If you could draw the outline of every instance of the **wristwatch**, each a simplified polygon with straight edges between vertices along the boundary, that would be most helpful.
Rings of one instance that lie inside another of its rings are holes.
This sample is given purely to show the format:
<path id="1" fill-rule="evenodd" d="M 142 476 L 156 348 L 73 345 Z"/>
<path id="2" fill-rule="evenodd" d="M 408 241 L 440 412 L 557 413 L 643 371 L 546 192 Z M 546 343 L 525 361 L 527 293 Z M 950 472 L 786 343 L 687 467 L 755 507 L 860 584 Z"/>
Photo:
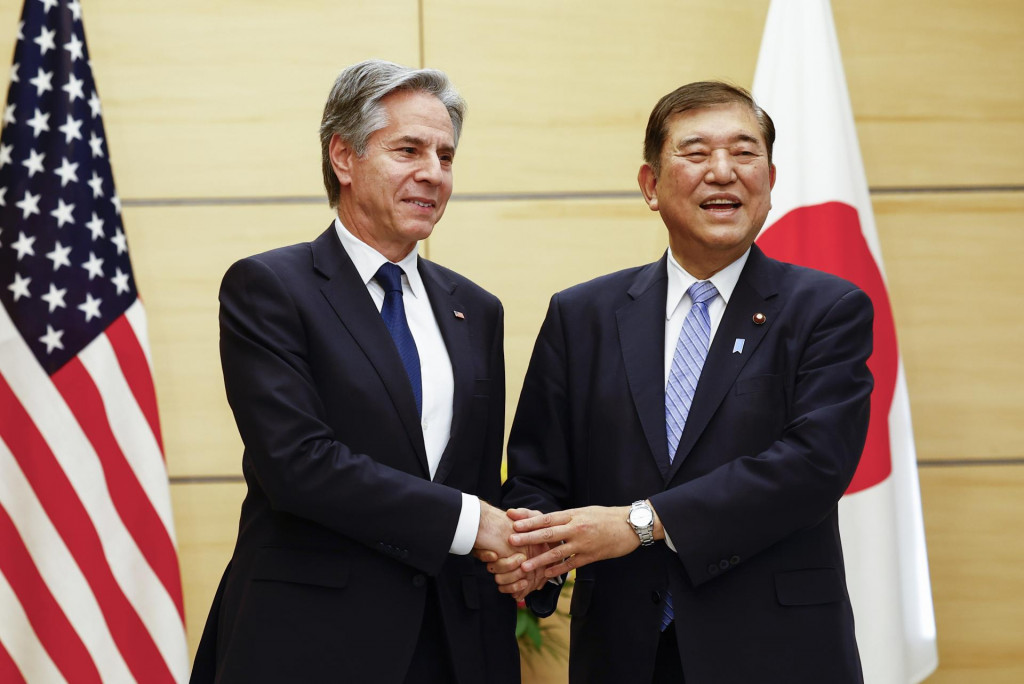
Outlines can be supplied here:
<path id="1" fill-rule="evenodd" d="M 648 503 L 644 500 L 640 500 L 632 503 L 630 511 L 627 520 L 639 537 L 642 546 L 648 546 L 652 545 L 654 540 L 653 533 L 654 514 L 652 509 Z"/>

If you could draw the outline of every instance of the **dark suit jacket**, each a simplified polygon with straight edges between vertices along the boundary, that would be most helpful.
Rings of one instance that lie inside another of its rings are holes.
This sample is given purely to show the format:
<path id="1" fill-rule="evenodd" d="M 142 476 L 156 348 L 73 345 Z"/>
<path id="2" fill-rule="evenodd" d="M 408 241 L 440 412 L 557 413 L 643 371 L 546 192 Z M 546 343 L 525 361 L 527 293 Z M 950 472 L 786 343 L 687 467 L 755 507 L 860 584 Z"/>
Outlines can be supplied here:
<path id="1" fill-rule="evenodd" d="M 590 505 L 620 506 L 649 497 L 679 553 L 673 553 L 664 542 L 578 569 L 572 601 L 570 680 L 580 684 L 651 682 L 663 593 L 672 592 L 679 646 L 687 684 L 838 684 L 862 681 L 838 528 L 837 503 L 854 474 L 866 435 L 872 379 L 865 363 L 871 351 L 872 308 L 868 297 L 846 280 L 769 259 L 754 246 L 710 348 L 674 461 L 669 466 L 664 403 L 664 339 L 667 278 L 665 260 L 609 275 L 554 295 L 537 341 L 509 439 L 509 477 L 502 503 L 547 511 Z M 541 614 L 552 610 L 556 587 L 533 593 L 528 603 Z M 742 353 L 734 353 L 735 340 L 744 339 Z"/>
<path id="2" fill-rule="evenodd" d="M 226 274 L 221 288 L 221 354 L 227 394 L 244 444 L 243 471 L 248 486 L 235 551 L 215 597 L 193 670 L 192 682 L 304 682 L 401 683 L 416 644 L 430 583 L 435 583 L 452 660 L 461 684 L 520 681 L 513 599 L 498 593 L 492 577 L 474 557 L 449 555 L 461 506 L 460 490 L 494 501 L 499 496 L 504 410 L 503 315 L 499 300 L 454 272 L 420 258 L 419 269 L 451 359 L 454 378 L 454 412 L 450 440 L 431 483 L 412 389 L 388 330 L 332 226 L 316 240 L 239 260 Z"/>

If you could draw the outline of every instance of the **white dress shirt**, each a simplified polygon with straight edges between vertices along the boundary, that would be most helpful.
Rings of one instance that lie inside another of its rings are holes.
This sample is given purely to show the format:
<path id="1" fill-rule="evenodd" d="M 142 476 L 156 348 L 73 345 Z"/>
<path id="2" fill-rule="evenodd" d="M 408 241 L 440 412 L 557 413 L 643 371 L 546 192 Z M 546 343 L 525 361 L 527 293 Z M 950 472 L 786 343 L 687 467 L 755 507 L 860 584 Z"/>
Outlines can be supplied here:
<path id="1" fill-rule="evenodd" d="M 418 255 L 415 249 L 397 264 L 404 272 L 402 279 L 404 307 L 410 330 L 415 341 L 421 367 L 422 399 L 421 426 L 431 479 L 435 475 L 438 464 L 449 440 L 453 414 L 454 381 L 450 358 L 417 266 Z M 374 277 L 377 271 L 388 259 L 354 235 L 336 218 L 335 226 L 342 245 L 355 266 L 378 310 L 382 309 L 385 296 L 384 290 Z M 479 523 L 480 503 L 477 497 L 462 492 L 462 509 L 450 553 L 464 555 L 472 551 Z"/>

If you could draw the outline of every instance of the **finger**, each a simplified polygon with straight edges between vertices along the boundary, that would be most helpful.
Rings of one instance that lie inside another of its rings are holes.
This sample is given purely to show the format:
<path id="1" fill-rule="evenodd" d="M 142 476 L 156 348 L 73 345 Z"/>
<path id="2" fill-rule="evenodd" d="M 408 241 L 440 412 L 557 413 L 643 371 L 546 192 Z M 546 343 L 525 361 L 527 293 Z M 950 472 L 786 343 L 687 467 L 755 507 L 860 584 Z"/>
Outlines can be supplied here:
<path id="1" fill-rule="evenodd" d="M 500 585 L 507 585 L 519 582 L 521 580 L 525 579 L 527 575 L 521 568 L 517 567 L 513 570 L 506 573 L 494 573 L 495 581 Z"/>
<path id="2" fill-rule="evenodd" d="M 513 508 L 506 511 L 507 517 L 514 521 L 526 519 L 542 515 L 540 511 L 531 509 L 521 508 Z"/>
<path id="3" fill-rule="evenodd" d="M 497 553 L 491 550 L 479 549 L 473 549 L 472 555 L 479 560 L 486 563 L 497 561 L 499 557 Z"/>
<path id="4" fill-rule="evenodd" d="M 560 545 L 544 553 L 527 560 L 522 563 L 521 567 L 523 571 L 528 573 L 536 570 L 563 563 L 564 559 L 572 554 L 571 545 Z M 553 575 L 546 575 L 550 577 Z"/>
<path id="5" fill-rule="evenodd" d="M 527 558 L 526 554 L 518 553 L 505 558 L 498 559 L 487 564 L 487 570 L 494 574 L 508 573 L 518 569 Z"/>
<path id="6" fill-rule="evenodd" d="M 557 525 L 564 525 L 568 523 L 572 520 L 571 514 L 565 511 L 559 511 L 552 513 L 536 515 L 517 520 L 513 524 L 513 528 L 518 532 L 527 532 Z"/>
<path id="7" fill-rule="evenodd" d="M 499 585 L 498 588 L 499 592 L 505 594 L 510 594 L 519 599 L 518 594 L 523 594 L 528 593 L 529 583 L 525 580 L 521 580 L 515 583 L 507 585 Z"/>

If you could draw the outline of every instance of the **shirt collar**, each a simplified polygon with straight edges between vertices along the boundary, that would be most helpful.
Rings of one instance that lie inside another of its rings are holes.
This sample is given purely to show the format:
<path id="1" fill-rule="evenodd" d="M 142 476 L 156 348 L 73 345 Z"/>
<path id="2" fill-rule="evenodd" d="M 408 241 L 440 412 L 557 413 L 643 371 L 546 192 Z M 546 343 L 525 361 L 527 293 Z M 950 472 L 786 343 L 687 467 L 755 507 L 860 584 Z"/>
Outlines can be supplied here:
<path id="1" fill-rule="evenodd" d="M 368 285 L 375 275 L 377 271 L 388 259 L 372 247 L 355 236 L 341 223 L 340 218 L 335 218 L 335 228 L 343 247 L 355 266 L 363 282 Z M 413 248 L 407 256 L 397 263 L 407 276 L 410 292 L 415 297 L 420 298 L 425 292 L 421 276 L 418 270 L 418 250 Z"/>
<path id="2" fill-rule="evenodd" d="M 668 282 L 666 308 L 666 320 L 670 319 L 680 304 L 689 287 L 698 280 L 679 265 L 671 251 L 668 249 L 667 268 Z M 726 305 L 731 297 L 750 252 L 749 247 L 739 258 L 709 278 Z"/>

